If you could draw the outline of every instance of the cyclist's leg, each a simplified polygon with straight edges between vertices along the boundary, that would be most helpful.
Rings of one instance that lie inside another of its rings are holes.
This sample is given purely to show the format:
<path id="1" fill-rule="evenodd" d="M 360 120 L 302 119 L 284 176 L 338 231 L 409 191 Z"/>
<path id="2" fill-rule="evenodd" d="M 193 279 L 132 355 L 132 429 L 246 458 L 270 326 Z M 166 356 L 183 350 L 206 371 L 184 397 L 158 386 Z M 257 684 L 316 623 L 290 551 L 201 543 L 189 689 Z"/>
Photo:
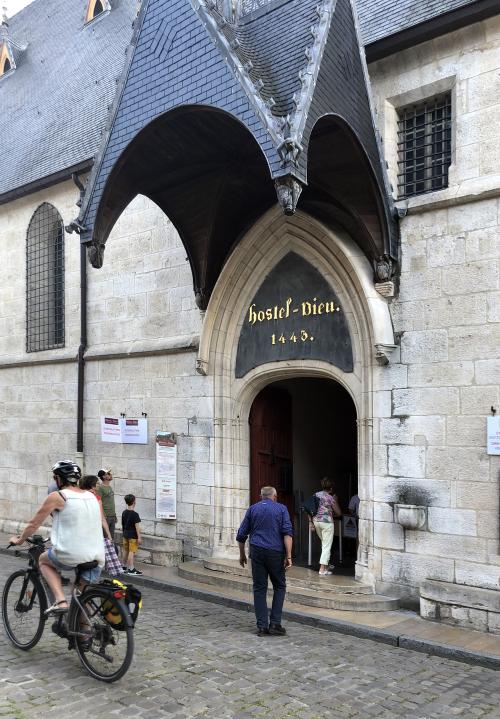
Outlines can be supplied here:
<path id="1" fill-rule="evenodd" d="M 69 607 L 62 587 L 61 576 L 58 571 L 58 570 L 49 556 L 49 552 L 44 552 L 39 559 L 39 564 L 40 570 L 44 579 L 47 583 L 54 597 L 54 606 L 58 605 L 61 609 Z"/>

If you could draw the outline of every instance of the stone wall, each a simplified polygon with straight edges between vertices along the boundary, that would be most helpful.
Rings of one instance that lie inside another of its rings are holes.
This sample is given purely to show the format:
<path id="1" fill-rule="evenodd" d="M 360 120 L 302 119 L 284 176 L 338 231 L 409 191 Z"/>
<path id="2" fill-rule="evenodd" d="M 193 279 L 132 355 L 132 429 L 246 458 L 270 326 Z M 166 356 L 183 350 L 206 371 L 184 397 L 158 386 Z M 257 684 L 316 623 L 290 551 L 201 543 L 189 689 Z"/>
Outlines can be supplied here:
<path id="1" fill-rule="evenodd" d="M 376 573 L 379 588 L 415 596 L 420 581 L 434 579 L 488 588 L 500 586 L 499 527 L 499 488 L 500 458 L 486 455 L 486 420 L 492 406 L 500 410 L 500 173 L 500 92 L 500 18 L 496 18 L 421 45 L 369 66 L 379 123 L 393 183 L 396 187 L 396 109 L 401 106 L 424 99 L 448 89 L 452 91 L 453 113 L 453 156 L 448 188 L 399 203 L 409 211 L 401 225 L 402 253 L 400 292 L 391 309 L 395 330 L 400 335 L 401 351 L 400 362 L 388 370 L 390 382 L 379 378 L 388 397 L 386 415 L 378 419 L 378 445 L 375 449 L 377 469 L 374 485 Z M 392 505 L 410 496 L 410 503 L 428 505 L 428 522 L 422 530 L 405 530 L 394 522 Z"/>
<path id="2" fill-rule="evenodd" d="M 79 212 L 74 203 L 78 195 L 73 183 L 65 183 L 0 208 L 0 287 L 0 479 L 0 519 L 8 532 L 30 517 L 44 496 L 51 478 L 50 466 L 60 458 L 76 458 L 87 472 L 94 473 L 102 466 L 112 465 L 119 513 L 126 493 L 136 493 L 144 532 L 171 539 L 184 540 L 183 551 L 192 556 L 207 553 L 213 521 L 213 392 L 211 380 L 196 373 L 196 354 L 202 317 L 195 305 L 189 264 L 175 229 L 161 211 L 144 197 L 137 198 L 122 215 L 109 238 L 103 270 L 88 269 L 88 342 L 85 382 L 84 456 L 76 457 L 77 357 L 80 335 L 79 238 L 75 235 L 65 236 L 66 292 L 66 345 L 62 349 L 33 353 L 25 352 L 25 274 L 26 232 L 33 213 L 42 202 L 52 202 L 67 225 Z M 178 522 L 155 520 L 155 468 L 154 435 L 157 428 L 178 433 L 179 453 Z M 113 445 L 100 442 L 100 416 L 105 414 L 139 416 L 144 412 L 149 418 L 149 443 L 145 445 Z"/>
<path id="3" fill-rule="evenodd" d="M 195 305 L 191 273 L 184 249 L 172 224 L 156 206 L 145 198 L 139 196 L 121 216 L 107 242 L 104 265 L 100 270 L 89 268 L 89 347 L 86 373 L 85 428 L 86 466 L 95 468 L 110 465 L 113 470 L 118 511 L 125 507 L 121 497 L 130 492 L 136 494 L 144 532 L 164 537 L 183 539 L 185 553 L 194 557 L 207 552 L 213 523 L 213 388 L 211 378 L 196 374 L 196 354 L 202 317 Z M 155 520 L 155 455 L 154 434 L 157 429 L 178 434 L 178 521 Z M 100 438 L 100 416 L 107 415 L 141 416 L 143 412 L 148 415 L 149 443 L 145 445 L 103 444 Z"/>
<path id="4" fill-rule="evenodd" d="M 79 241 L 73 236 L 65 236 L 65 291 L 66 345 L 63 349 L 32 353 L 26 353 L 26 235 L 31 217 L 41 203 L 48 202 L 54 205 L 66 224 L 76 216 L 75 202 L 79 195 L 72 183 L 65 183 L 0 207 L 0 520 L 23 521 L 28 519 L 45 495 L 50 478 L 50 466 L 58 459 L 74 455 L 76 440 L 76 397 L 77 367 L 75 362 L 79 340 Z"/>

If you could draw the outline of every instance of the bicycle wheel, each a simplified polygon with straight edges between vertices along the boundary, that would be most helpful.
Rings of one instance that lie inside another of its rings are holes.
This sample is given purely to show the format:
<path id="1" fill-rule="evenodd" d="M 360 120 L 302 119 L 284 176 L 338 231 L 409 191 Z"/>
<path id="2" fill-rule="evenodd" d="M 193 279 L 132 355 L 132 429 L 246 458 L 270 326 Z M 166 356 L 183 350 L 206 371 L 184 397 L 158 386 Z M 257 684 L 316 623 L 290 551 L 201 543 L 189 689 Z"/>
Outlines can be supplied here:
<path id="1" fill-rule="evenodd" d="M 81 662 L 89 674 L 100 681 L 113 682 L 119 679 L 127 672 L 132 660 L 134 647 L 133 628 L 128 626 L 129 618 L 128 611 L 123 602 L 112 597 L 111 593 L 95 588 L 88 588 L 78 599 L 84 610 L 78 606 L 72 614 L 71 626 L 75 639 L 75 647 Z M 117 624 L 124 628 L 117 630 Z"/>
<path id="2" fill-rule="evenodd" d="M 8 578 L 3 589 L 2 602 L 2 614 L 5 630 L 10 641 L 19 649 L 28 650 L 34 647 L 38 642 L 43 634 L 45 623 L 44 611 L 46 602 L 43 586 L 37 576 L 25 570 L 18 570 Z"/>

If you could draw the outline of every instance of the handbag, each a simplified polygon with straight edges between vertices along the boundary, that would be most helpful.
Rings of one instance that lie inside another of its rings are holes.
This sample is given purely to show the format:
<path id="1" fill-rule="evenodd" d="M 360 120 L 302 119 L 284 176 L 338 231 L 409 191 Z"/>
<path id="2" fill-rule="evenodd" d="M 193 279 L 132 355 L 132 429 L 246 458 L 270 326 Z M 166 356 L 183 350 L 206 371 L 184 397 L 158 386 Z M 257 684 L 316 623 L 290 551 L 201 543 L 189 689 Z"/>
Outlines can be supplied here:
<path id="1" fill-rule="evenodd" d="M 319 508 L 320 500 L 315 494 L 308 499 L 304 502 L 301 508 L 312 518 L 317 514 Z"/>
<path id="2" fill-rule="evenodd" d="M 115 547 L 113 541 L 108 538 L 104 538 L 105 558 L 105 571 L 111 576 L 116 576 L 123 574 L 123 570 L 122 565 L 117 555 Z"/>

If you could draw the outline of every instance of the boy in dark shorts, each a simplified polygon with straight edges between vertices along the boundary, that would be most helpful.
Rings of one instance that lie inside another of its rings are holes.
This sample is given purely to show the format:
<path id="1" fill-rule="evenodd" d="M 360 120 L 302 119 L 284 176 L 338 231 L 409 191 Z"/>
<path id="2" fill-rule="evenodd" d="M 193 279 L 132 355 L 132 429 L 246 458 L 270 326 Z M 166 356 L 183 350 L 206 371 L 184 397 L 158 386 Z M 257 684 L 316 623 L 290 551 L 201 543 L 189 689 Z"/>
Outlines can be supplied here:
<path id="1" fill-rule="evenodd" d="M 127 508 L 122 514 L 123 550 L 122 560 L 124 565 L 124 573 L 131 575 L 141 575 L 142 572 L 134 568 L 134 558 L 141 541 L 140 517 L 135 510 L 136 499 L 134 495 L 129 494 L 124 497 Z"/>

